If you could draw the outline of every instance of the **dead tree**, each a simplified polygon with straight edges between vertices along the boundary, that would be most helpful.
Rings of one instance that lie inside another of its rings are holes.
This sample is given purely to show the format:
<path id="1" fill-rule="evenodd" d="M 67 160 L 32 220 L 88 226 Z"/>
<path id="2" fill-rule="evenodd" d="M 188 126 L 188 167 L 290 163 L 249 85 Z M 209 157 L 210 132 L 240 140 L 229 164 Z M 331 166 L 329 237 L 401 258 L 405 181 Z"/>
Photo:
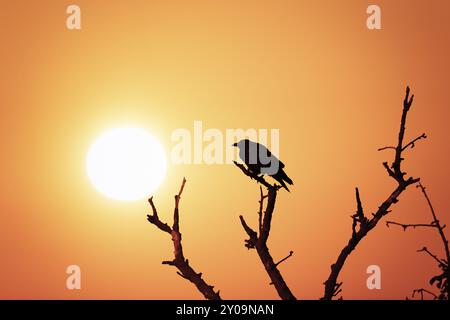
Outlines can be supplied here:
<path id="1" fill-rule="evenodd" d="M 290 251 L 289 255 L 277 262 L 274 262 L 267 245 L 267 241 L 270 233 L 272 217 L 274 212 L 277 194 L 277 193 L 280 188 L 277 184 L 271 185 L 263 177 L 255 174 L 250 171 L 242 164 L 234 162 L 236 166 L 240 168 L 244 174 L 260 183 L 262 185 L 267 189 L 267 194 L 264 194 L 261 186 L 260 189 L 260 195 L 258 215 L 258 232 L 254 231 L 246 222 L 242 215 L 239 216 L 242 226 L 249 237 L 249 239 L 245 240 L 245 246 L 249 249 L 256 249 L 259 257 L 265 269 L 271 280 L 270 285 L 273 285 L 281 299 L 286 300 L 296 300 L 296 298 L 291 291 L 277 267 L 293 255 L 293 251 Z M 264 206 L 265 199 L 267 204 Z"/>
<path id="2" fill-rule="evenodd" d="M 175 202 L 173 223 L 172 227 L 160 220 L 152 197 L 148 200 L 153 212 L 152 214 L 147 215 L 147 220 L 162 231 L 171 235 L 174 248 L 174 259 L 169 261 L 163 261 L 162 264 L 173 266 L 178 269 L 177 274 L 193 283 L 206 299 L 211 300 L 221 300 L 220 293 L 219 291 L 215 292 L 214 287 L 206 283 L 206 282 L 202 277 L 202 273 L 197 273 L 190 265 L 188 260 L 184 256 L 182 244 L 182 238 L 179 227 L 179 202 L 187 179 L 183 179 L 179 192 L 175 197 Z"/>
<path id="3" fill-rule="evenodd" d="M 408 230 L 410 228 L 414 229 L 419 228 L 430 228 L 435 229 L 438 233 L 442 242 L 444 251 L 445 258 L 441 259 L 430 251 L 426 246 L 417 251 L 420 252 L 424 252 L 436 262 L 443 273 L 441 273 L 432 277 L 429 281 L 431 285 L 435 285 L 440 290 L 440 294 L 437 295 L 425 289 L 414 289 L 412 296 L 414 299 L 415 294 L 419 293 L 423 301 L 423 292 L 427 293 L 435 299 L 444 300 L 448 300 L 450 296 L 450 289 L 449 280 L 450 272 L 449 268 L 450 254 L 448 241 L 444 232 L 445 225 L 442 225 L 437 216 L 431 201 L 425 187 L 420 183 L 416 186 L 419 188 L 426 200 L 431 213 L 432 219 L 431 223 L 409 224 L 400 223 L 392 221 L 387 221 L 386 223 L 387 227 L 394 225 L 402 227 L 404 231 Z"/>
<path id="4" fill-rule="evenodd" d="M 413 102 L 414 94 L 409 98 L 410 88 L 407 86 L 405 97 L 403 103 L 403 109 L 400 124 L 397 145 L 380 148 L 379 151 L 391 149 L 395 151 L 393 162 L 389 166 L 388 162 L 384 162 L 383 165 L 387 172 L 396 182 L 397 186 L 381 204 L 372 216 L 367 216 L 364 212 L 358 188 L 356 188 L 356 195 L 357 209 L 355 214 L 351 216 L 353 221 L 352 226 L 352 234 L 347 244 L 340 253 L 335 263 L 331 265 L 331 270 L 328 278 L 324 283 L 325 288 L 324 293 L 323 300 L 330 300 L 337 296 L 341 291 L 342 282 L 337 281 L 339 275 L 349 255 L 354 251 L 361 240 L 365 238 L 370 231 L 375 228 L 380 220 L 391 211 L 390 208 L 397 202 L 400 195 L 410 186 L 420 181 L 419 178 L 408 177 L 402 168 L 402 163 L 405 151 L 409 148 L 414 148 L 415 144 L 418 140 L 426 138 L 425 133 L 405 144 L 404 139 L 407 115 Z"/>

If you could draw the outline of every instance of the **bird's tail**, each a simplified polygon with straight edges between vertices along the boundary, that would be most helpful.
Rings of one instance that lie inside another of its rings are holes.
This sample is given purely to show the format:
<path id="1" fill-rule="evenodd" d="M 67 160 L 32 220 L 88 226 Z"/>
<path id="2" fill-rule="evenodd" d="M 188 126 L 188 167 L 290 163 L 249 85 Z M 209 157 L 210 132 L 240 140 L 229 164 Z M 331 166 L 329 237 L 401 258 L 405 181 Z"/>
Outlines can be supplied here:
<path id="1" fill-rule="evenodd" d="M 288 177 L 284 171 L 285 170 L 280 170 L 274 177 L 281 185 L 284 189 L 285 188 L 289 193 L 290 191 L 285 182 L 286 181 L 289 185 L 293 185 L 293 181 Z"/>
<path id="2" fill-rule="evenodd" d="M 287 186 L 284 181 L 280 179 L 280 180 L 277 181 L 281 184 L 281 186 L 287 190 L 289 192 L 290 192 L 289 188 Z"/>
<path id="3" fill-rule="evenodd" d="M 287 182 L 289 185 L 293 185 L 293 181 L 288 177 L 284 171 L 283 172 L 283 180 Z"/>

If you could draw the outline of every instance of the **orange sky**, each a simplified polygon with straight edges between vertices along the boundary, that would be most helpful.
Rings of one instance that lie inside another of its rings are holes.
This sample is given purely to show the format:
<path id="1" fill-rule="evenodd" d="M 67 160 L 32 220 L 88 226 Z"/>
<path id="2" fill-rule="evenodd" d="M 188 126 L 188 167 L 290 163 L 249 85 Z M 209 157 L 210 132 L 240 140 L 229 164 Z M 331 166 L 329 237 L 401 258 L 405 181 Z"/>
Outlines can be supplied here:
<path id="1" fill-rule="evenodd" d="M 70 31 L 65 28 L 66 8 L 72 1 L 18 1 L 0 1 L 0 101 L 1 185 L 0 298 L 140 298 L 145 299 L 202 298 L 195 288 L 160 261 L 172 258 L 171 239 L 146 221 L 147 201 L 121 202 L 105 198 L 92 187 L 85 172 L 85 157 L 91 142 L 105 129 L 127 124 L 146 128 L 161 140 L 169 154 L 172 144 L 169 134 L 177 128 L 192 128 L 194 120 L 202 120 L 205 128 L 280 128 L 281 157 L 295 184 L 291 193 L 280 192 L 269 243 L 275 261 L 293 250 L 295 255 L 279 268 L 293 291 L 299 299 L 319 299 L 331 265 L 351 234 L 351 214 L 355 211 L 354 187 L 358 185 L 367 212 L 373 212 L 395 186 L 380 164 L 391 159 L 391 152 L 379 153 L 377 147 L 395 143 L 405 86 L 409 84 L 416 96 L 407 126 L 407 140 L 426 131 L 430 138 L 407 153 L 406 172 L 422 177 L 441 220 L 449 224 L 447 186 L 450 174 L 448 74 L 450 70 L 450 3 L 446 1 L 229 1 L 81 1 L 76 2 L 82 9 L 82 31 Z M 194 267 L 228 299 L 269 299 L 278 298 L 256 255 L 242 246 L 245 235 L 237 216 L 242 213 L 254 227 L 259 189 L 232 165 L 169 165 L 167 177 L 154 196 L 162 219 L 170 222 L 174 196 L 184 175 L 188 180 L 181 204 L 181 223 L 185 253 Z M 427 230 L 407 231 L 386 228 L 383 222 L 364 240 L 348 260 L 341 275 L 344 299 L 402 299 L 415 288 L 423 287 L 438 270 L 432 260 L 415 251 L 425 245 L 437 252 L 443 252 L 436 233 Z M 405 193 L 388 218 L 413 223 L 430 221 L 429 211 L 420 192 L 413 187 Z M 68 291 L 65 286 L 67 265 L 78 264 L 82 271 L 82 291 Z M 382 30 L 370 31 L 365 26 L 367 5 L 377 3 L 382 9 Z M 382 269 L 382 289 L 370 291 L 366 288 L 366 268 L 375 263 Z"/>

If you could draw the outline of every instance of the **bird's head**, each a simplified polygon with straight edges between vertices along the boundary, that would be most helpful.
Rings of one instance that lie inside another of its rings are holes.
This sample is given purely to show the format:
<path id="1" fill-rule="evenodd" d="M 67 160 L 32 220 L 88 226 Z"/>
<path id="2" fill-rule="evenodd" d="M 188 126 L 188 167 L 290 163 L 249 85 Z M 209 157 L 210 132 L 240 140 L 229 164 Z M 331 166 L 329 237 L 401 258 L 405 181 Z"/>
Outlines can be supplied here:
<path id="1" fill-rule="evenodd" d="M 248 139 L 243 139 L 238 142 L 233 144 L 232 146 L 240 148 L 244 148 L 245 146 L 249 141 Z"/>

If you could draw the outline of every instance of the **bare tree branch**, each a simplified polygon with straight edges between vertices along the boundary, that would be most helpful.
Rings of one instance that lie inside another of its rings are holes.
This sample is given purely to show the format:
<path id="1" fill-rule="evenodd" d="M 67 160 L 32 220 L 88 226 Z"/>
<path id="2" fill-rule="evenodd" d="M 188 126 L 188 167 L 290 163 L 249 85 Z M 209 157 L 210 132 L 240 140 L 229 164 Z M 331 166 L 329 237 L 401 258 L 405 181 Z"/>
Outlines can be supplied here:
<path id="1" fill-rule="evenodd" d="M 417 186 L 425 197 L 432 216 L 433 220 L 430 224 L 406 224 L 389 221 L 387 223 L 387 227 L 390 224 L 401 226 L 405 230 L 410 227 L 414 228 L 419 227 L 424 227 L 435 228 L 438 232 L 444 248 L 445 259 L 441 259 L 430 251 L 426 246 L 417 251 L 420 252 L 424 252 L 434 260 L 442 271 L 442 273 L 432 277 L 430 281 L 431 286 L 435 283 L 440 292 L 439 296 L 424 289 L 414 290 L 420 293 L 423 300 L 423 291 L 433 295 L 437 299 L 448 300 L 450 296 L 450 289 L 449 280 L 450 276 L 449 265 L 450 255 L 449 250 L 448 241 L 444 232 L 445 225 L 441 225 L 427 192 L 425 187 L 419 182 Z"/>
<path id="2" fill-rule="evenodd" d="M 433 254 L 427 247 L 423 247 L 422 249 L 417 250 L 417 252 L 424 252 L 432 258 L 441 266 L 445 265 L 445 261 L 440 260 L 437 256 L 438 255 Z"/>
<path id="3" fill-rule="evenodd" d="M 426 139 L 427 137 L 427 136 L 424 132 L 423 134 L 417 137 L 407 144 L 402 148 L 402 151 L 404 151 L 409 147 L 411 147 L 411 149 L 415 147 L 415 143 L 419 140 L 422 139 Z M 380 148 L 379 147 L 378 151 L 388 150 L 389 149 L 396 150 L 396 147 L 392 146 L 388 146 Z"/>
<path id="4" fill-rule="evenodd" d="M 239 217 L 242 225 L 247 234 L 248 234 L 249 238 L 248 240 L 245 240 L 245 246 L 249 249 L 254 249 L 258 240 L 258 235 L 254 230 L 249 227 L 244 218 L 241 214 Z"/>
<path id="5" fill-rule="evenodd" d="M 442 273 L 432 277 L 430 280 L 430 284 L 432 285 L 436 283 L 437 288 L 441 290 L 438 299 L 445 300 L 450 300 L 450 267 L 449 269 L 450 255 L 448 241 L 444 232 L 445 225 L 441 225 L 427 192 L 425 187 L 419 182 L 418 186 L 425 198 L 429 207 L 433 220 L 432 224 L 435 225 L 439 233 L 444 249 L 446 259 L 440 259 L 434 255 L 425 247 L 421 250 L 426 252 L 436 260 L 438 261 L 438 264 L 442 271 Z"/>
<path id="6" fill-rule="evenodd" d="M 338 283 L 337 280 L 341 270 L 343 267 L 347 258 L 356 248 L 359 243 L 378 223 L 382 218 L 390 212 L 390 208 L 398 201 L 398 197 L 411 185 L 417 183 L 421 179 L 411 177 L 405 178 L 406 173 L 402 169 L 401 164 L 404 159 L 402 153 L 406 147 L 413 144 L 403 145 L 407 116 L 413 101 L 414 96 L 409 96 L 411 88 L 407 87 L 405 97 L 403 103 L 403 107 L 398 137 L 397 146 L 380 148 L 379 150 L 391 149 L 395 149 L 394 161 L 389 166 L 387 162 L 382 163 L 386 170 L 391 177 L 396 180 L 397 186 L 380 206 L 369 220 L 364 214 L 358 189 L 356 189 L 356 196 L 357 208 L 356 212 L 352 217 L 353 221 L 352 226 L 352 235 L 347 244 L 340 253 L 335 263 L 331 265 L 331 270 L 328 278 L 324 283 L 325 287 L 323 300 L 331 300 L 341 292 L 342 282 Z"/>
<path id="7" fill-rule="evenodd" d="M 415 143 L 419 140 L 422 139 L 426 139 L 427 137 L 427 136 L 424 132 L 423 134 L 414 139 L 403 147 L 402 150 L 403 151 L 404 151 L 409 147 L 411 147 L 411 149 L 415 147 Z"/>
<path id="8" fill-rule="evenodd" d="M 449 244 L 447 239 L 443 230 L 445 227 L 445 225 L 441 225 L 439 220 L 438 219 L 433 206 L 424 186 L 420 183 L 419 182 L 418 186 L 422 192 L 426 200 L 433 218 L 433 225 L 435 225 L 439 232 L 444 248 L 445 254 L 447 260 L 447 264 L 450 260 L 450 255 Z"/>
<path id="9" fill-rule="evenodd" d="M 396 150 L 396 147 L 392 146 L 388 146 L 380 148 L 377 150 L 380 151 L 391 149 Z"/>
<path id="10" fill-rule="evenodd" d="M 420 294 L 420 299 L 423 300 L 424 300 L 424 293 L 426 293 L 433 297 L 433 301 L 434 300 L 438 299 L 438 296 L 435 294 L 425 289 L 421 288 L 422 289 L 414 289 L 412 295 L 413 299 L 414 298 L 416 294 Z"/>
<path id="11" fill-rule="evenodd" d="M 174 247 L 174 259 L 169 261 L 163 261 L 162 264 L 174 266 L 178 269 L 177 274 L 193 283 L 206 299 L 211 300 L 221 300 L 219 291 L 215 292 L 212 286 L 206 283 L 202 277 L 202 273 L 198 273 L 189 265 L 189 261 L 184 256 L 182 244 L 182 237 L 179 228 L 179 203 L 186 181 L 184 177 L 179 192 L 175 197 L 174 218 L 172 229 L 165 223 L 161 222 L 158 215 L 157 210 L 152 197 L 148 200 L 152 209 L 152 214 L 147 215 L 147 220 L 152 224 L 159 228 L 162 231 L 171 235 Z"/>
<path id="12" fill-rule="evenodd" d="M 433 224 L 406 224 L 400 223 L 393 221 L 386 221 L 386 226 L 389 227 L 391 226 L 389 225 L 396 225 L 402 227 L 405 232 L 408 228 L 413 228 L 413 229 L 421 227 L 426 227 L 437 228 L 437 226 Z"/>
<path id="13" fill-rule="evenodd" d="M 152 208 L 153 214 L 154 215 L 147 215 L 147 220 L 151 223 L 158 227 L 161 230 L 167 233 L 171 234 L 172 232 L 172 230 L 167 224 L 160 221 L 158 215 L 157 210 L 155 206 L 153 201 L 153 197 L 152 197 L 148 199 L 148 201 Z"/>
<path id="14" fill-rule="evenodd" d="M 260 195 L 258 215 L 258 233 L 249 226 L 243 216 L 239 216 L 242 225 L 249 238 L 245 240 L 245 246 L 249 249 L 256 249 L 260 259 L 265 268 L 265 269 L 271 280 L 271 285 L 273 284 L 280 298 L 284 300 L 296 300 L 296 299 L 278 269 L 278 265 L 292 256 L 293 252 L 288 256 L 277 263 L 275 263 L 270 253 L 267 245 L 267 241 L 269 237 L 271 227 L 271 223 L 275 207 L 277 192 L 281 186 L 269 184 L 262 176 L 258 176 L 249 171 L 244 165 L 234 162 L 237 167 L 241 169 L 243 173 L 251 178 L 256 180 L 261 184 L 266 187 L 268 193 L 265 195 L 260 187 Z M 266 199 L 266 207 L 263 206 Z"/>
<path id="15" fill-rule="evenodd" d="M 292 256 L 294 252 L 292 251 L 290 251 L 289 255 L 288 255 L 284 258 L 279 261 L 280 262 L 275 263 L 275 266 L 281 265 L 280 264 L 288 259 Z"/>

